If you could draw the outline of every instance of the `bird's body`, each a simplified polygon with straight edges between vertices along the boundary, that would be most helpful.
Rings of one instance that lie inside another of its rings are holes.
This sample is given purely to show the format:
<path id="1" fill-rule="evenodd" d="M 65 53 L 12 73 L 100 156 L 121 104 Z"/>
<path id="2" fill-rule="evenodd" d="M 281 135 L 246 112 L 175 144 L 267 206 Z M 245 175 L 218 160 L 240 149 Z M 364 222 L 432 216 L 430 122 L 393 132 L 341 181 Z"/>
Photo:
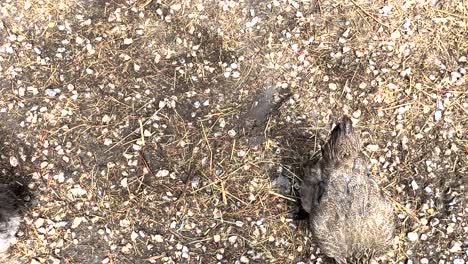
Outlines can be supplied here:
<path id="1" fill-rule="evenodd" d="M 16 242 L 16 232 L 18 231 L 20 222 L 19 207 L 18 200 L 15 194 L 11 191 L 7 185 L 0 184 L 0 259 L 6 253 L 10 246 Z"/>
<path id="2" fill-rule="evenodd" d="M 329 140 L 322 149 L 322 156 L 305 167 L 305 175 L 301 190 L 301 197 L 302 207 L 310 214 L 310 226 L 317 242 L 322 251 L 328 256 L 335 259 L 339 263 L 347 263 L 354 260 L 363 263 L 365 259 L 383 254 L 389 247 L 393 238 L 394 227 L 392 206 L 381 193 L 379 186 L 367 170 L 367 164 L 360 152 L 361 147 L 359 139 L 354 132 L 351 121 L 348 117 L 344 117 L 340 123 L 333 129 Z"/>

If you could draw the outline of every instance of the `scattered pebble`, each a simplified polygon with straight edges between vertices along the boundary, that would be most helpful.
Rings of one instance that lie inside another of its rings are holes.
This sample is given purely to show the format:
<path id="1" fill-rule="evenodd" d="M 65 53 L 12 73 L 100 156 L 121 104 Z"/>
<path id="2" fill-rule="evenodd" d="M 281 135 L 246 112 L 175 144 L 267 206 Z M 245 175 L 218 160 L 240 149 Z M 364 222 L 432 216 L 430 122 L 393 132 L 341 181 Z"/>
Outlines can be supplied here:
<path id="1" fill-rule="evenodd" d="M 451 243 L 451 246 L 449 250 L 452 253 L 454 253 L 462 251 L 462 243 L 458 241 L 455 241 Z"/>
<path id="2" fill-rule="evenodd" d="M 16 157 L 12 156 L 11 156 L 9 160 L 10 160 L 10 165 L 13 167 L 17 167 L 19 163 Z"/>
<path id="3" fill-rule="evenodd" d="M 335 91 L 333 90 L 337 90 L 337 85 L 334 83 L 330 83 L 328 84 L 329 88 L 329 89 Z"/>
<path id="4" fill-rule="evenodd" d="M 417 233 L 413 232 L 409 232 L 407 235 L 409 241 L 414 241 L 418 240 L 418 236 L 419 237 Z"/>

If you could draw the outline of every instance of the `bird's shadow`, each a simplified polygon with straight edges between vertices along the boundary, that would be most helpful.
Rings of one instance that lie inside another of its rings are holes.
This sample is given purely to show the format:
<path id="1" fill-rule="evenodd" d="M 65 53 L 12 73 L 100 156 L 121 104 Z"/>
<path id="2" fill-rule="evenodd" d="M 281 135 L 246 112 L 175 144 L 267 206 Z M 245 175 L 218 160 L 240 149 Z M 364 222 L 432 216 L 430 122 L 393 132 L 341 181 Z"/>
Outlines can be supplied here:
<path id="1" fill-rule="evenodd" d="M 309 229 L 309 214 L 301 207 L 300 192 L 300 186 L 305 175 L 304 168 L 312 165 L 317 162 L 321 155 L 320 147 L 324 142 L 319 138 L 318 134 L 312 134 L 307 130 L 288 126 L 277 129 L 274 135 L 281 150 L 280 159 L 280 165 L 283 169 L 281 174 L 273 172 L 270 176 L 273 183 L 277 177 L 286 177 L 291 182 L 288 197 L 292 197 L 294 201 L 288 201 L 289 216 L 298 227 L 297 231 L 305 235 Z M 312 235 L 310 241 L 312 247 L 306 247 L 304 254 L 307 258 L 312 254 L 317 255 L 317 244 L 314 245 L 314 239 Z M 322 259 L 322 263 L 337 263 L 332 259 L 319 254 Z M 316 252 L 312 252 L 313 248 Z"/>
<path id="2" fill-rule="evenodd" d="M 28 145 L 21 141 L 10 132 L 0 128 L 0 184 L 7 186 L 8 190 L 12 192 L 16 195 L 18 205 L 21 212 L 24 212 L 31 204 L 32 198 L 32 194 L 30 191 L 28 186 L 31 181 L 31 170 L 34 166 L 31 161 L 31 157 L 33 152 L 32 146 Z"/>
<path id="3" fill-rule="evenodd" d="M 278 144 L 281 150 L 280 157 L 280 165 L 282 168 L 282 176 L 288 178 L 290 182 L 290 195 L 295 198 L 295 202 L 290 204 L 291 213 L 290 216 L 293 220 L 308 220 L 308 213 L 304 211 L 301 205 L 300 194 L 300 188 L 304 175 L 304 167 L 312 162 L 317 151 L 318 145 L 315 139 L 315 136 L 309 134 L 305 131 L 288 127 L 278 131 L 276 137 L 279 139 Z M 280 177 L 277 175 L 271 175 L 273 182 L 275 177 Z"/>

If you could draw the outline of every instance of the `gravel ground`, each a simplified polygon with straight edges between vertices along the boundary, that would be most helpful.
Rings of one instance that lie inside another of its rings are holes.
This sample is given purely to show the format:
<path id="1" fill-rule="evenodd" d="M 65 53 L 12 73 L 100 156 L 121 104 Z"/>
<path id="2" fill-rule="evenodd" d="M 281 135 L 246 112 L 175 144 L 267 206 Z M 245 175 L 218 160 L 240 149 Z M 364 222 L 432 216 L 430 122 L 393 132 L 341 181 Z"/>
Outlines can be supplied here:
<path id="1" fill-rule="evenodd" d="M 177 1 L 3 0 L 0 4 L 0 154 L 1 182 L 15 182 L 26 187 L 24 219 L 10 257 L 13 263 L 329 263 L 310 239 L 306 222 L 291 221 L 290 214 L 295 208 L 302 163 L 315 153 L 328 134 L 332 123 L 343 114 L 349 114 L 361 135 L 371 167 L 394 206 L 397 226 L 394 248 L 380 263 L 466 263 L 468 259 L 467 212 L 465 183 L 467 178 L 467 97 L 468 6 L 466 1 L 390 1 L 385 4 L 372 1 L 285 0 L 261 1 Z"/>

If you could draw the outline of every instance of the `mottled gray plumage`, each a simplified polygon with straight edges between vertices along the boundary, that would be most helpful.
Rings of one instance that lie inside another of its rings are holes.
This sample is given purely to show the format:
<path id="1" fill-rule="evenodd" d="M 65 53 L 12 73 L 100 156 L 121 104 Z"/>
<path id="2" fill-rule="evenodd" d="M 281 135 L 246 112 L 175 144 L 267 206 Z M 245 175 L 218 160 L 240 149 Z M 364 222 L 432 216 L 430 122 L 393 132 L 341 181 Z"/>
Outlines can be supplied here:
<path id="1" fill-rule="evenodd" d="M 10 246 L 16 242 L 16 233 L 18 230 L 20 222 L 19 209 L 18 199 L 14 193 L 10 190 L 9 186 L 4 184 L 0 184 L 0 260 L 7 251 Z"/>
<path id="2" fill-rule="evenodd" d="M 394 229 L 393 210 L 391 205 L 381 192 L 376 182 L 366 169 L 366 161 L 361 154 L 361 146 L 359 138 L 354 132 L 351 120 L 345 116 L 342 120 L 333 130 L 327 143 L 323 146 L 321 156 L 305 167 L 305 175 L 301 190 L 301 197 L 302 207 L 309 213 L 312 232 L 322 252 L 326 255 L 335 259 L 339 264 L 354 262 L 364 263 L 372 257 L 380 256 L 388 250 L 392 242 Z"/>

